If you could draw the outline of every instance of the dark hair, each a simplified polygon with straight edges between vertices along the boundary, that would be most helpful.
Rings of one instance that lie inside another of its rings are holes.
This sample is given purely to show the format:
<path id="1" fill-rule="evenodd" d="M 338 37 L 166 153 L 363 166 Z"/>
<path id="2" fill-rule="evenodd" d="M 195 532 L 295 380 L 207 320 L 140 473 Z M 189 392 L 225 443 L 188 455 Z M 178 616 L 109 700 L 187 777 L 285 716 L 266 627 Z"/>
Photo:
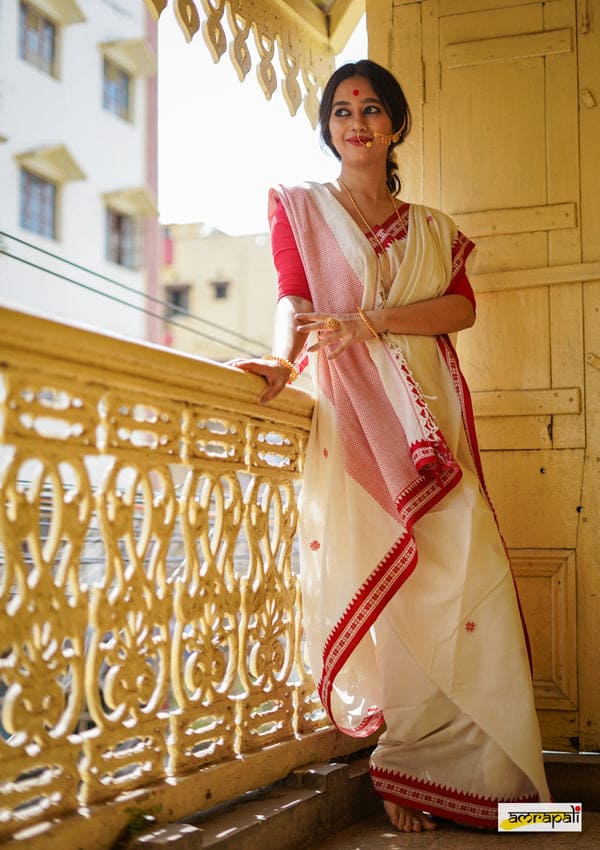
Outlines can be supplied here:
<path id="1" fill-rule="evenodd" d="M 403 90 L 393 75 L 384 67 L 370 60 L 361 60 L 354 63 L 347 63 L 336 70 L 328 81 L 324 89 L 319 110 L 319 118 L 322 140 L 339 160 L 340 155 L 332 143 L 329 125 L 334 95 L 339 85 L 349 77 L 360 76 L 368 79 L 378 97 L 382 102 L 392 122 L 392 132 L 401 132 L 397 142 L 392 142 L 389 146 L 386 167 L 388 189 L 395 195 L 401 190 L 401 182 L 396 172 L 397 166 L 392 156 L 393 149 L 403 142 L 410 129 L 411 123 L 410 111 Z"/>

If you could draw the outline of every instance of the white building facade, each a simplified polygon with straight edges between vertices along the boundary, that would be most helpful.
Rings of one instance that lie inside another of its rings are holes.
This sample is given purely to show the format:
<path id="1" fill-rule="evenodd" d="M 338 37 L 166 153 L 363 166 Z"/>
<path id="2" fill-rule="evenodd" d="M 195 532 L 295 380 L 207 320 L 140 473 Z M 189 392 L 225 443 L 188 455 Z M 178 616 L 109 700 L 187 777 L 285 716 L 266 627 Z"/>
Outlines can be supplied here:
<path id="1" fill-rule="evenodd" d="M 0 303 L 134 338 L 162 341 L 162 320 L 148 315 L 162 310 L 145 296 L 158 297 L 159 235 L 156 204 L 157 170 L 156 25 L 141 0 L 1 0 L 0 5 L 0 259 Z"/>

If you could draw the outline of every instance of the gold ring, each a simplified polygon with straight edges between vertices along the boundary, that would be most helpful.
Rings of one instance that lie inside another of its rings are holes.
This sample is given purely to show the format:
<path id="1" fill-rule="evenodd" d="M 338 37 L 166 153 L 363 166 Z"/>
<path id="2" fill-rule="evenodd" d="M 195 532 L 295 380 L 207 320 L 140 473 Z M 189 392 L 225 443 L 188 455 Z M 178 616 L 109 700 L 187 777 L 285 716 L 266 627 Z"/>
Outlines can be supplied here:
<path id="1" fill-rule="evenodd" d="M 327 330 L 332 331 L 337 331 L 340 327 L 340 322 L 336 319 L 332 317 L 329 317 L 324 320 L 324 326 Z"/>

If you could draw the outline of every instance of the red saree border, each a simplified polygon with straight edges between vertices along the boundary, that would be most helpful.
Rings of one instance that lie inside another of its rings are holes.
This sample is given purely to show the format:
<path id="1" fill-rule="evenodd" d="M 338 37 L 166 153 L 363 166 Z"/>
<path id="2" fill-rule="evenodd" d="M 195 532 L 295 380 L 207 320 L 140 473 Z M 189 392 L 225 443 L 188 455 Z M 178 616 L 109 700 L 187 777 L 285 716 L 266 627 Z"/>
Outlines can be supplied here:
<path id="1" fill-rule="evenodd" d="M 497 807 L 499 802 L 520 803 L 534 803 L 540 799 L 537 794 L 517 799 L 496 799 L 479 796 L 397 772 L 388 770 L 371 765 L 370 770 L 372 780 L 375 790 L 382 798 L 399 805 L 427 812 L 433 815 L 471 826 L 493 829 L 497 828 Z"/>
<path id="2" fill-rule="evenodd" d="M 413 528 L 414 523 L 429 511 L 457 485 L 462 477 L 462 470 L 449 453 L 445 455 L 443 449 L 440 453 L 440 443 L 427 443 L 418 445 L 411 445 L 411 454 L 418 470 L 422 470 L 422 474 L 417 478 L 397 497 L 396 504 L 400 519 L 409 531 Z"/>
<path id="3" fill-rule="evenodd" d="M 318 687 L 319 696 L 330 717 L 333 717 L 331 702 L 333 684 L 337 675 L 346 661 L 387 604 L 412 573 L 416 566 L 418 557 L 415 541 L 410 533 L 406 532 L 376 567 L 355 595 L 338 621 L 328 638 L 323 651 L 323 665 L 322 674 Z M 372 710 L 363 720 L 360 725 L 352 729 L 338 726 L 344 733 L 354 737 L 365 737 L 378 730 L 383 721 L 382 711 Z"/>
<path id="4" fill-rule="evenodd" d="M 437 337 L 438 346 L 442 354 L 454 385 L 460 406 L 463 424 L 469 447 L 483 492 L 498 526 L 497 518 L 486 487 L 478 444 L 471 398 L 469 390 L 459 365 L 458 356 L 448 337 L 444 335 Z"/>

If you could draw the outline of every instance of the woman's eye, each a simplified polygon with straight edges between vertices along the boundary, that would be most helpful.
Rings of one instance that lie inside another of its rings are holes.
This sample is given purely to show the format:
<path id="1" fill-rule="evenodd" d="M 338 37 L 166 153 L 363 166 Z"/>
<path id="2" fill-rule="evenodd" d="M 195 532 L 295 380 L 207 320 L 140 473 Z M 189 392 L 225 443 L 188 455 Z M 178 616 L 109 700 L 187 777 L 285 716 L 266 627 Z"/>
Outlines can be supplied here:
<path id="1" fill-rule="evenodd" d="M 373 105 L 368 105 L 364 110 L 364 114 L 376 114 L 380 112 L 379 108 Z"/>
<path id="2" fill-rule="evenodd" d="M 344 108 L 338 108 L 334 113 L 335 117 L 347 117 L 350 113 L 348 109 Z"/>

